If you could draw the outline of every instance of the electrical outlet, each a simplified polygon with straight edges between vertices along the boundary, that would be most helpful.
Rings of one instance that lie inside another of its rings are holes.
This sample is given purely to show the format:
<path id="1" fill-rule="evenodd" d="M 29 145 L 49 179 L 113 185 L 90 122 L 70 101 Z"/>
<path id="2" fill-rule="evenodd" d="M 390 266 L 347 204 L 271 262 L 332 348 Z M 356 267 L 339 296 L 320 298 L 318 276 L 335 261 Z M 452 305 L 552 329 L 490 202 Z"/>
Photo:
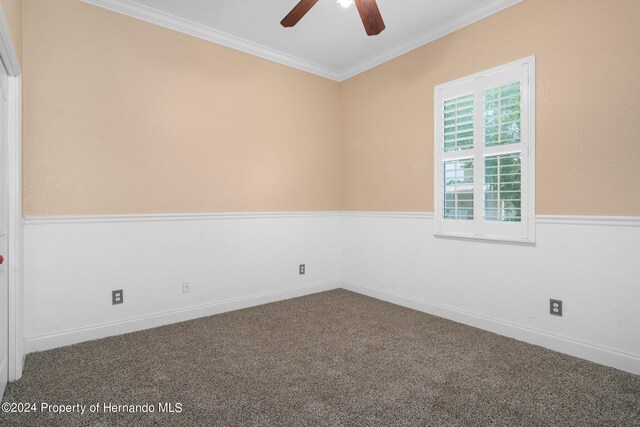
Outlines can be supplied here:
<path id="1" fill-rule="evenodd" d="M 562 300 L 550 299 L 550 313 L 551 315 L 562 316 Z"/>
<path id="2" fill-rule="evenodd" d="M 299 275 L 304 275 L 306 270 L 305 264 L 300 264 L 299 267 Z"/>
<path id="3" fill-rule="evenodd" d="M 112 293 L 112 305 L 122 304 L 123 302 L 123 290 L 121 289 L 119 290 L 113 290 Z"/>
<path id="4" fill-rule="evenodd" d="M 191 286 L 190 282 L 183 282 L 182 287 L 182 292 L 186 294 L 191 292 Z"/>

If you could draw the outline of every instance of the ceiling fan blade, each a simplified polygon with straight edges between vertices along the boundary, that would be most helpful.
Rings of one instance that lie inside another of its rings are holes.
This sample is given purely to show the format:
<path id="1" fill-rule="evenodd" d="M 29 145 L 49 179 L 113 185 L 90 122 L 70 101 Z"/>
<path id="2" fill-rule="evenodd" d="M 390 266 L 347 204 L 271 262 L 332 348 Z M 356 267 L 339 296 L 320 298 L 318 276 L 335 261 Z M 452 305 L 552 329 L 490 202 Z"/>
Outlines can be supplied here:
<path id="1" fill-rule="evenodd" d="M 302 17 L 316 4 L 318 0 L 301 0 L 289 13 L 281 22 L 282 27 L 291 27 L 295 26 Z"/>
<path id="2" fill-rule="evenodd" d="M 375 0 L 354 0 L 366 31 L 369 36 L 376 35 L 383 31 L 385 29 L 385 25 Z"/>

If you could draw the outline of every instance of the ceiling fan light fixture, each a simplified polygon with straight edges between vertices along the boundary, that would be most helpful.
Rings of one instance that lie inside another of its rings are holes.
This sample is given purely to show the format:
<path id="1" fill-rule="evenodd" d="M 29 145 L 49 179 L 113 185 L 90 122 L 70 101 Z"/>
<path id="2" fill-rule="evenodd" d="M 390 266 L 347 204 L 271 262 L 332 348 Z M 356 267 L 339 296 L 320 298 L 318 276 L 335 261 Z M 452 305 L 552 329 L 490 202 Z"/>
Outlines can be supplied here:
<path id="1" fill-rule="evenodd" d="M 385 25 L 375 0 L 336 0 L 343 8 L 347 8 L 355 3 L 366 32 L 368 36 L 373 36 L 377 35 L 385 29 Z M 281 22 L 282 27 L 289 28 L 295 26 L 319 0 L 299 0 L 295 7 L 287 14 Z"/>

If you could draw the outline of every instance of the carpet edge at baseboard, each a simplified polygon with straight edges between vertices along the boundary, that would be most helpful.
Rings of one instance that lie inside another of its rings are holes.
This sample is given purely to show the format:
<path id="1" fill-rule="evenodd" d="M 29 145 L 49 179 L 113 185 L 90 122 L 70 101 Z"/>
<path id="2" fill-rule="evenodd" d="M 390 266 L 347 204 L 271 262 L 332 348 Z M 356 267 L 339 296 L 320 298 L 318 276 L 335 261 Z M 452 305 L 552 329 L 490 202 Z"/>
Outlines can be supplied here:
<path id="1" fill-rule="evenodd" d="M 339 288 L 341 283 L 338 279 L 299 286 L 290 287 L 201 305 L 163 312 L 111 322 L 92 325 L 85 327 L 59 331 L 51 334 L 25 338 L 25 354 L 57 348 L 106 337 L 134 332 L 209 316 L 303 296 Z"/>
<path id="2" fill-rule="evenodd" d="M 604 347 L 530 328 L 437 304 L 421 299 L 383 289 L 353 280 L 343 279 L 340 286 L 347 290 L 426 313 L 508 337 L 596 363 L 640 375 L 640 357 Z"/>

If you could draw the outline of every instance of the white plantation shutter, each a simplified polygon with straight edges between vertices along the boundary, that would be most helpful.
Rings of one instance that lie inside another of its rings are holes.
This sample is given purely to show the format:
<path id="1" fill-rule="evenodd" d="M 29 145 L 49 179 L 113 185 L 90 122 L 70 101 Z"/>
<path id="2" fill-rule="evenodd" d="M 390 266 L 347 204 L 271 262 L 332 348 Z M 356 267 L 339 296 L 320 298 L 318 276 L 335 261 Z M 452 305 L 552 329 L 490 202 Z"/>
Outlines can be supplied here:
<path id="1" fill-rule="evenodd" d="M 518 152 L 509 154 L 490 156 L 485 157 L 484 187 L 484 219 L 491 221 L 509 221 L 520 222 L 522 218 L 521 211 L 521 183 L 522 179 L 521 168 L 521 153 Z"/>
<path id="2" fill-rule="evenodd" d="M 485 156 L 484 185 L 484 219 L 490 221 L 505 221 L 520 222 L 522 218 L 522 205 L 521 130 L 522 96 L 520 79 L 499 86 L 489 87 L 484 90 L 482 95 L 484 128 L 484 147 L 496 147 L 491 150 L 495 155 Z"/>
<path id="3" fill-rule="evenodd" d="M 474 206 L 473 159 L 465 159 L 459 160 L 445 161 L 443 166 L 444 179 L 443 186 L 444 190 L 443 195 L 443 217 L 447 219 L 469 220 L 473 220 L 474 214 Z"/>
<path id="4" fill-rule="evenodd" d="M 445 151 L 452 151 L 463 150 L 473 148 L 474 128 L 474 105 L 473 92 L 462 96 L 444 101 L 444 108 L 443 117 L 444 123 L 443 142 Z"/>
<path id="5" fill-rule="evenodd" d="M 534 135 L 534 57 L 515 62 L 437 87 L 435 91 L 435 231 L 436 236 L 469 238 L 524 243 L 534 242 Z"/>
<path id="6" fill-rule="evenodd" d="M 484 91 L 483 98 L 484 124 L 484 142 L 487 147 L 507 144 L 520 143 L 521 117 L 521 85 L 519 80 L 497 87 L 489 88 Z"/>

